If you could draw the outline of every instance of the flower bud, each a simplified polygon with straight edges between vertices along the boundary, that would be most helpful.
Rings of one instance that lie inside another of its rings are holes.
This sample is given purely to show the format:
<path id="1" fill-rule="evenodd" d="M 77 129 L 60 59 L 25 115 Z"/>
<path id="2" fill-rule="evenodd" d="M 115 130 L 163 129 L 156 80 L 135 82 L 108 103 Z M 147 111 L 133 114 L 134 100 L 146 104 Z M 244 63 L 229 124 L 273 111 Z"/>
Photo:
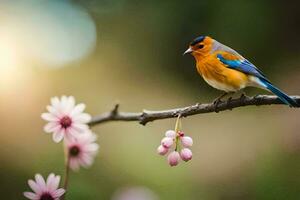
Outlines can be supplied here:
<path id="1" fill-rule="evenodd" d="M 157 148 L 157 153 L 160 155 L 164 155 L 168 152 L 168 148 L 166 148 L 161 145 Z"/>
<path id="2" fill-rule="evenodd" d="M 179 131 L 178 133 L 179 137 L 183 137 L 184 136 L 184 132 L 183 131 Z"/>
<path id="3" fill-rule="evenodd" d="M 166 148 L 170 148 L 173 144 L 174 143 L 173 138 L 165 137 L 161 140 L 161 145 Z"/>
<path id="4" fill-rule="evenodd" d="M 191 137 L 187 136 L 182 137 L 180 138 L 181 140 L 182 145 L 185 147 L 191 147 L 193 145 L 193 141 Z"/>
<path id="5" fill-rule="evenodd" d="M 191 150 L 187 148 L 183 148 L 180 153 L 180 155 L 181 159 L 187 162 L 188 161 L 192 159 L 192 151 Z"/>
<path id="6" fill-rule="evenodd" d="M 175 138 L 176 136 L 176 132 L 173 130 L 168 130 L 167 132 L 166 130 L 165 136 L 171 138 Z"/>
<path id="7" fill-rule="evenodd" d="M 167 159 L 170 166 L 174 166 L 178 165 L 180 158 L 180 156 L 178 152 L 176 151 L 174 151 L 169 154 Z"/>

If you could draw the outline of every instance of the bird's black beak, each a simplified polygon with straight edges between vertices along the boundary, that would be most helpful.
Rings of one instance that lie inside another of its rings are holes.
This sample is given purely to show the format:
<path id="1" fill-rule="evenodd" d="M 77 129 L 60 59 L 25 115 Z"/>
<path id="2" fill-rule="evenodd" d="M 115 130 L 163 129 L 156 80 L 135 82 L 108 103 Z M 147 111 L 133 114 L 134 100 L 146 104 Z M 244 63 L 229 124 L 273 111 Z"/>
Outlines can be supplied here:
<path id="1" fill-rule="evenodd" d="M 182 54 L 184 55 L 192 53 L 193 51 L 191 47 L 190 47 Z"/>

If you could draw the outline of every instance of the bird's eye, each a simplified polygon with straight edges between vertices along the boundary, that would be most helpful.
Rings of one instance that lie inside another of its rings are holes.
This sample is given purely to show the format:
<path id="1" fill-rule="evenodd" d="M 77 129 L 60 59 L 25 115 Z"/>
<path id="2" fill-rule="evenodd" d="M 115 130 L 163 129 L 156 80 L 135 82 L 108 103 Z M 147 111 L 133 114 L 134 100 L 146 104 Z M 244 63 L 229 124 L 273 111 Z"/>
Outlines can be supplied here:
<path id="1" fill-rule="evenodd" d="M 199 45 L 197 46 L 199 50 L 200 49 L 201 49 L 205 46 L 203 45 Z"/>

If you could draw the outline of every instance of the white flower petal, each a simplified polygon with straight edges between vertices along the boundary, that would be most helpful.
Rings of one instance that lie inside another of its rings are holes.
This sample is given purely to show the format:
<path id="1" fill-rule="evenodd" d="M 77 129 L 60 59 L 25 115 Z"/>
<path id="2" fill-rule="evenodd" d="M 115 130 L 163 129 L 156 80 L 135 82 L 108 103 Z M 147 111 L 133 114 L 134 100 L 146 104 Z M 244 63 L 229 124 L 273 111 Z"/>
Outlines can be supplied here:
<path id="1" fill-rule="evenodd" d="M 81 165 L 84 167 L 90 167 L 93 163 L 94 160 L 92 156 L 86 155 L 84 156 L 82 156 L 82 158 L 80 160 Z"/>
<path id="2" fill-rule="evenodd" d="M 33 191 L 38 194 L 40 194 L 42 191 L 39 185 L 37 185 L 37 183 L 32 180 L 28 180 L 28 184 Z"/>
<path id="3" fill-rule="evenodd" d="M 54 198 L 58 198 L 62 196 L 65 192 L 65 189 L 61 188 L 58 189 L 51 193 L 51 194 Z"/>
<path id="4" fill-rule="evenodd" d="M 27 198 L 33 200 L 38 200 L 39 198 L 40 197 L 36 194 L 31 192 L 24 192 L 23 195 Z"/>
<path id="5" fill-rule="evenodd" d="M 67 98 L 64 94 L 61 98 L 61 104 L 65 105 L 67 102 Z"/>
<path id="6" fill-rule="evenodd" d="M 60 118 L 62 114 L 61 113 L 59 109 L 59 107 L 55 107 L 51 106 L 48 105 L 46 108 L 50 114 L 54 115 L 55 117 Z"/>
<path id="7" fill-rule="evenodd" d="M 71 97 L 66 97 L 66 99 L 63 105 L 63 111 L 64 113 L 69 115 L 72 111 L 73 110 L 75 105 L 75 101 L 74 97 L 70 96 Z"/>
<path id="8" fill-rule="evenodd" d="M 85 108 L 85 104 L 81 103 L 75 106 L 75 107 L 70 114 L 72 117 L 73 117 L 83 112 Z"/>
<path id="9" fill-rule="evenodd" d="M 75 115 L 73 118 L 74 122 L 79 123 L 87 123 L 91 120 L 91 116 L 89 114 L 85 113 L 80 113 L 82 114 Z"/>
<path id="10" fill-rule="evenodd" d="M 67 103 L 68 105 L 68 100 L 66 96 L 62 96 L 61 99 L 61 105 L 60 103 L 61 108 L 59 109 L 64 110 L 66 110 L 64 109 L 68 106 Z"/>
<path id="11" fill-rule="evenodd" d="M 52 173 L 48 176 L 47 180 L 46 185 L 47 183 L 47 187 L 49 192 L 54 191 L 58 188 L 60 180 L 60 176 L 56 176 Z"/>
<path id="12" fill-rule="evenodd" d="M 46 184 L 44 179 L 40 174 L 36 174 L 35 177 L 36 183 L 42 191 L 43 190 L 46 188 Z"/>
<path id="13" fill-rule="evenodd" d="M 47 187 L 49 184 L 50 183 L 51 183 L 55 177 L 54 173 L 50 173 L 47 178 L 46 183 Z"/>
<path id="14" fill-rule="evenodd" d="M 55 97 L 51 98 L 50 102 L 51 100 L 51 105 L 54 107 L 59 107 L 60 105 L 60 101 L 58 97 Z"/>
<path id="15" fill-rule="evenodd" d="M 99 148 L 99 145 L 95 143 L 91 143 L 93 144 L 90 144 L 85 147 L 85 151 L 90 152 L 97 152 Z"/>
<path id="16" fill-rule="evenodd" d="M 84 133 L 85 131 L 89 129 L 88 125 L 79 123 L 73 123 L 72 126 L 76 131 L 80 133 Z"/>
<path id="17" fill-rule="evenodd" d="M 47 121 L 58 121 L 58 119 L 55 115 L 48 113 L 42 113 L 41 118 Z"/>
<path id="18" fill-rule="evenodd" d="M 52 114 L 57 113 L 57 109 L 55 108 L 58 108 L 53 106 L 47 105 L 46 108 L 48 112 Z"/>
<path id="19" fill-rule="evenodd" d="M 72 107 L 76 106 L 75 105 L 75 98 L 73 96 L 69 96 L 68 99 L 68 104 Z"/>
<path id="20" fill-rule="evenodd" d="M 57 132 L 61 127 L 61 125 L 56 122 L 49 122 L 51 123 L 47 123 L 44 127 L 44 131 L 47 133 Z"/>
<path id="21" fill-rule="evenodd" d="M 65 134 L 64 135 L 65 131 L 66 130 L 62 129 L 57 132 L 53 133 L 53 138 L 54 142 L 58 143 L 63 139 Z"/>
<path id="22" fill-rule="evenodd" d="M 70 142 L 76 140 L 76 139 L 81 133 L 75 129 L 71 127 L 67 129 L 66 132 L 65 137 L 66 135 L 67 142 L 70 141 Z"/>

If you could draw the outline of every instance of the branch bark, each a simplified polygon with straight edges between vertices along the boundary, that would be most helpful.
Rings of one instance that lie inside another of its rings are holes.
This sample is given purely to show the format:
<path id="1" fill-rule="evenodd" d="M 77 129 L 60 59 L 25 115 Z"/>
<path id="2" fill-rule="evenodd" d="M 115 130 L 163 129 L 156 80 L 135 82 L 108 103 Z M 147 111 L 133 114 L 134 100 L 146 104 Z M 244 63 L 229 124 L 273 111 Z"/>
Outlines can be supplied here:
<path id="1" fill-rule="evenodd" d="M 212 103 L 204 104 L 197 103 L 197 104 L 185 107 L 166 110 L 156 111 L 144 110 L 141 112 L 134 113 L 132 112 L 119 112 L 119 106 L 117 103 L 111 111 L 93 117 L 89 124 L 90 126 L 94 126 L 105 122 L 114 121 L 136 121 L 145 126 L 148 122 L 170 118 L 176 118 L 179 114 L 183 117 L 199 114 L 210 113 L 214 112 L 218 113 L 218 112 L 227 110 L 231 110 L 235 108 L 254 105 L 259 106 L 264 105 L 281 104 L 285 104 L 275 96 L 269 95 L 258 95 L 253 97 L 243 96 L 239 98 L 233 99 L 229 98 L 227 101 L 222 101 L 216 104 Z M 300 96 L 292 96 L 296 100 L 300 105 Z"/>

